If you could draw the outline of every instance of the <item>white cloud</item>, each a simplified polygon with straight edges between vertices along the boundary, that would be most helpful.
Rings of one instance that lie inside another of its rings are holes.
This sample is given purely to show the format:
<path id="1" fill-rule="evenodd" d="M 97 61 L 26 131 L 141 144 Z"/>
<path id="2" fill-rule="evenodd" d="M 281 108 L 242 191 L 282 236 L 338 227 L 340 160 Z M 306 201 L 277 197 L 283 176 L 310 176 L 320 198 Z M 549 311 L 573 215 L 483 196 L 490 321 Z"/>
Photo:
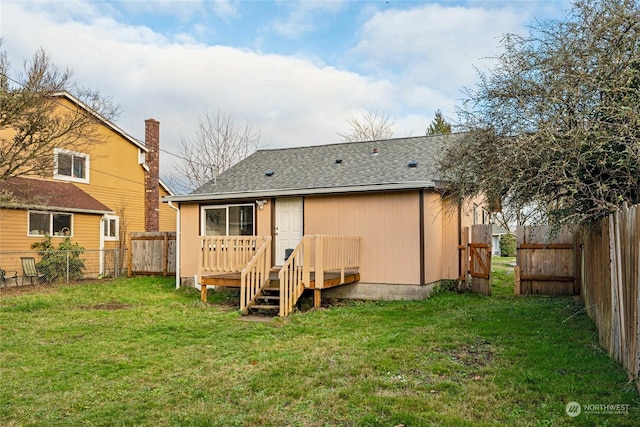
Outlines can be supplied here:
<path id="1" fill-rule="evenodd" d="M 325 19 L 327 14 L 331 15 L 340 11 L 345 4 L 344 0 L 338 0 L 328 1 L 323 1 L 282 2 L 286 6 L 289 12 L 286 19 L 278 19 L 273 22 L 267 27 L 267 31 L 272 31 L 280 35 L 290 38 L 295 38 L 303 35 L 313 30 L 316 26 L 318 22 L 318 18 Z"/>
<path id="2" fill-rule="evenodd" d="M 354 59 L 359 60 L 365 69 L 375 74 L 392 72 L 420 85 L 431 84 L 435 86 L 460 86 L 476 79 L 472 65 L 480 62 L 482 58 L 497 55 L 499 36 L 504 33 L 521 31 L 529 18 L 511 7 L 497 8 L 490 10 L 477 7 L 470 8 L 460 7 L 446 7 L 436 4 L 428 4 L 409 10 L 391 10 L 377 13 L 363 26 L 359 43 L 350 52 Z"/>
<path id="3" fill-rule="evenodd" d="M 163 35 L 143 25 L 127 25 L 117 19 L 118 13 L 101 4 L 77 1 L 73 12 L 29 7 L 31 3 L 3 2 L 1 22 L 5 49 L 16 68 L 41 45 L 47 50 L 56 65 L 73 67 L 78 84 L 98 90 L 122 106 L 123 112 L 117 124 L 138 139 L 144 139 L 144 120 L 153 117 L 161 122 L 161 147 L 174 152 L 180 138 L 190 138 L 195 121 L 206 110 L 232 112 L 238 122 L 246 122 L 261 133 L 261 145 L 272 148 L 339 142 L 338 132 L 346 131 L 346 116 L 379 107 L 396 120 L 395 136 L 422 135 L 439 107 L 447 117 L 451 115 L 462 84 L 471 84 L 475 79 L 471 66 L 480 57 L 495 51 L 495 35 L 520 28 L 525 19 L 509 8 L 486 11 L 479 9 L 447 8 L 431 4 L 410 10 L 381 12 L 373 16 L 362 29 L 359 42 L 349 54 L 351 67 L 341 69 L 326 65 L 320 60 L 260 53 L 252 50 L 200 44 L 187 32 Z M 309 6 L 304 2 L 294 6 L 299 9 L 321 7 L 329 1 Z M 311 20 L 311 12 L 300 11 L 301 21 Z M 157 6 L 166 10 L 177 6 L 166 1 Z M 350 71 L 363 64 L 366 75 Z M 206 3 L 188 3 L 193 12 Z M 234 13 L 235 3 L 220 3 Z M 163 169 L 171 158 L 162 153 Z"/>

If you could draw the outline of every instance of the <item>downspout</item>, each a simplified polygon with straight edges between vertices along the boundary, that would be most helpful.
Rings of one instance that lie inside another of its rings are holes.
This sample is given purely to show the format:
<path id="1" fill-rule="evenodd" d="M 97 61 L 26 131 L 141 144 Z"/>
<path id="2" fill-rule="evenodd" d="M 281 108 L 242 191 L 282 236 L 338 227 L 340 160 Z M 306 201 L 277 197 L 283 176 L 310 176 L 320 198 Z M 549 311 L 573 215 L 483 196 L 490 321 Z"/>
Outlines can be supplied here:
<path id="1" fill-rule="evenodd" d="M 425 251 L 426 253 L 425 244 L 425 226 L 424 222 L 425 220 L 424 197 L 424 189 L 420 189 L 419 194 L 419 241 L 420 249 L 419 247 L 420 265 L 420 286 L 424 286 L 426 281 L 425 280 Z"/>
<path id="2" fill-rule="evenodd" d="M 168 206 L 175 210 L 176 210 L 176 289 L 180 289 L 180 267 L 181 263 L 180 256 L 180 245 L 181 247 L 180 238 L 181 234 L 180 231 L 181 227 L 180 220 L 180 211 L 179 207 L 175 207 L 172 202 L 173 201 L 168 201 Z"/>
<path id="3" fill-rule="evenodd" d="M 104 213 L 100 221 L 99 250 L 100 248 L 99 255 L 99 274 L 102 275 L 104 274 L 104 263 L 105 253 L 104 255 L 105 247 L 105 243 L 104 234 L 106 223 L 107 215 Z"/>
<path id="4" fill-rule="evenodd" d="M 462 202 L 458 201 L 457 211 L 458 239 L 458 252 L 457 250 L 458 258 L 458 272 L 459 270 L 458 278 L 464 277 L 462 272 L 463 264 L 461 256 L 462 234 L 461 236 L 462 228 L 462 213 L 461 206 Z M 466 253 L 466 247 L 465 249 L 465 255 Z"/>

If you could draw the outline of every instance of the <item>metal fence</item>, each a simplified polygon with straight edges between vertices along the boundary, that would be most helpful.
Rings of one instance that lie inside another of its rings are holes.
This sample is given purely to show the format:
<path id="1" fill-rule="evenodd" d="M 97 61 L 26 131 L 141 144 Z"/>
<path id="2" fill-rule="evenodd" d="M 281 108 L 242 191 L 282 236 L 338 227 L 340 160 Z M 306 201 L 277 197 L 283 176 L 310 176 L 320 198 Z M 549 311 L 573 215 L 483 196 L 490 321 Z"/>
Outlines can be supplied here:
<path id="1" fill-rule="evenodd" d="M 68 283 L 112 277 L 127 276 L 126 249 L 106 249 L 104 250 L 84 250 L 80 251 L 62 250 L 40 251 L 0 251 L 0 269 L 5 270 L 5 280 L 0 282 L 0 286 L 19 286 L 40 283 Z M 35 266 L 35 272 L 29 270 L 29 258 L 33 259 Z"/>

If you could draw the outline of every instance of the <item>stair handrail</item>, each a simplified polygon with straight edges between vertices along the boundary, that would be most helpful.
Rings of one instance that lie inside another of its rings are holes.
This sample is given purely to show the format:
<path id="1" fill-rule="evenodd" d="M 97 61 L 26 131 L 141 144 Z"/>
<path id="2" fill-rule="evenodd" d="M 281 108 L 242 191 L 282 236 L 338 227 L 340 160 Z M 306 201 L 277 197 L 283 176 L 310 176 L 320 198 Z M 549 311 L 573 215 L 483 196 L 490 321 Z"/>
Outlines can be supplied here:
<path id="1" fill-rule="evenodd" d="M 311 288 L 311 272 L 315 272 L 314 289 L 324 289 L 324 273 L 330 271 L 339 271 L 341 275 L 341 284 L 345 283 L 345 273 L 347 269 L 358 269 L 360 264 L 360 256 L 361 236 L 325 235 L 306 235 L 298 244 L 284 264 L 279 273 L 280 285 L 280 310 L 279 315 L 283 317 L 290 313 L 306 287 Z"/>
<path id="2" fill-rule="evenodd" d="M 303 237 L 301 241 L 296 246 L 285 262 L 279 273 L 280 291 L 280 300 L 279 317 L 285 317 L 294 310 L 293 308 L 305 289 L 305 283 L 310 284 L 311 259 L 310 242 L 315 236 L 308 235 Z"/>
<path id="3" fill-rule="evenodd" d="M 248 314 L 248 309 L 255 301 L 256 297 L 260 295 L 264 287 L 269 283 L 270 265 L 270 258 L 271 236 L 265 236 L 262 244 L 257 250 L 252 259 L 242 268 L 241 273 L 240 298 L 240 309 L 244 315 Z"/>

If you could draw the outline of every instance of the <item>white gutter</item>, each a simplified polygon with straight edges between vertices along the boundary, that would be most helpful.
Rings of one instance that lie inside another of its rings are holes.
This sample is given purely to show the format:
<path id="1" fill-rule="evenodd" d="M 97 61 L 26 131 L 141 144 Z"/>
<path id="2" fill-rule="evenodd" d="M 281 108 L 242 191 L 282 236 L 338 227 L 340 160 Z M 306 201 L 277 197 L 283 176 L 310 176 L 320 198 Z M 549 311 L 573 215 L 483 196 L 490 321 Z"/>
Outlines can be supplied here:
<path id="1" fill-rule="evenodd" d="M 375 184 L 356 186 L 317 188 L 279 189 L 242 192 L 214 193 L 209 193 L 193 194 L 174 196 L 165 196 L 162 201 L 175 201 L 179 202 L 186 201 L 217 200 L 242 199 L 245 198 L 259 198 L 285 196 L 296 196 L 322 194 L 351 193 L 358 192 L 385 191 L 436 188 L 435 182 L 431 181 L 423 181 L 419 182 L 392 183 L 384 184 Z"/>
<path id="2" fill-rule="evenodd" d="M 172 209 L 176 210 L 176 289 L 180 289 L 180 267 L 181 263 L 180 254 L 180 238 L 181 234 L 180 229 L 181 229 L 180 222 L 180 211 L 179 207 L 174 206 L 171 200 L 169 200 L 168 204 Z"/>

